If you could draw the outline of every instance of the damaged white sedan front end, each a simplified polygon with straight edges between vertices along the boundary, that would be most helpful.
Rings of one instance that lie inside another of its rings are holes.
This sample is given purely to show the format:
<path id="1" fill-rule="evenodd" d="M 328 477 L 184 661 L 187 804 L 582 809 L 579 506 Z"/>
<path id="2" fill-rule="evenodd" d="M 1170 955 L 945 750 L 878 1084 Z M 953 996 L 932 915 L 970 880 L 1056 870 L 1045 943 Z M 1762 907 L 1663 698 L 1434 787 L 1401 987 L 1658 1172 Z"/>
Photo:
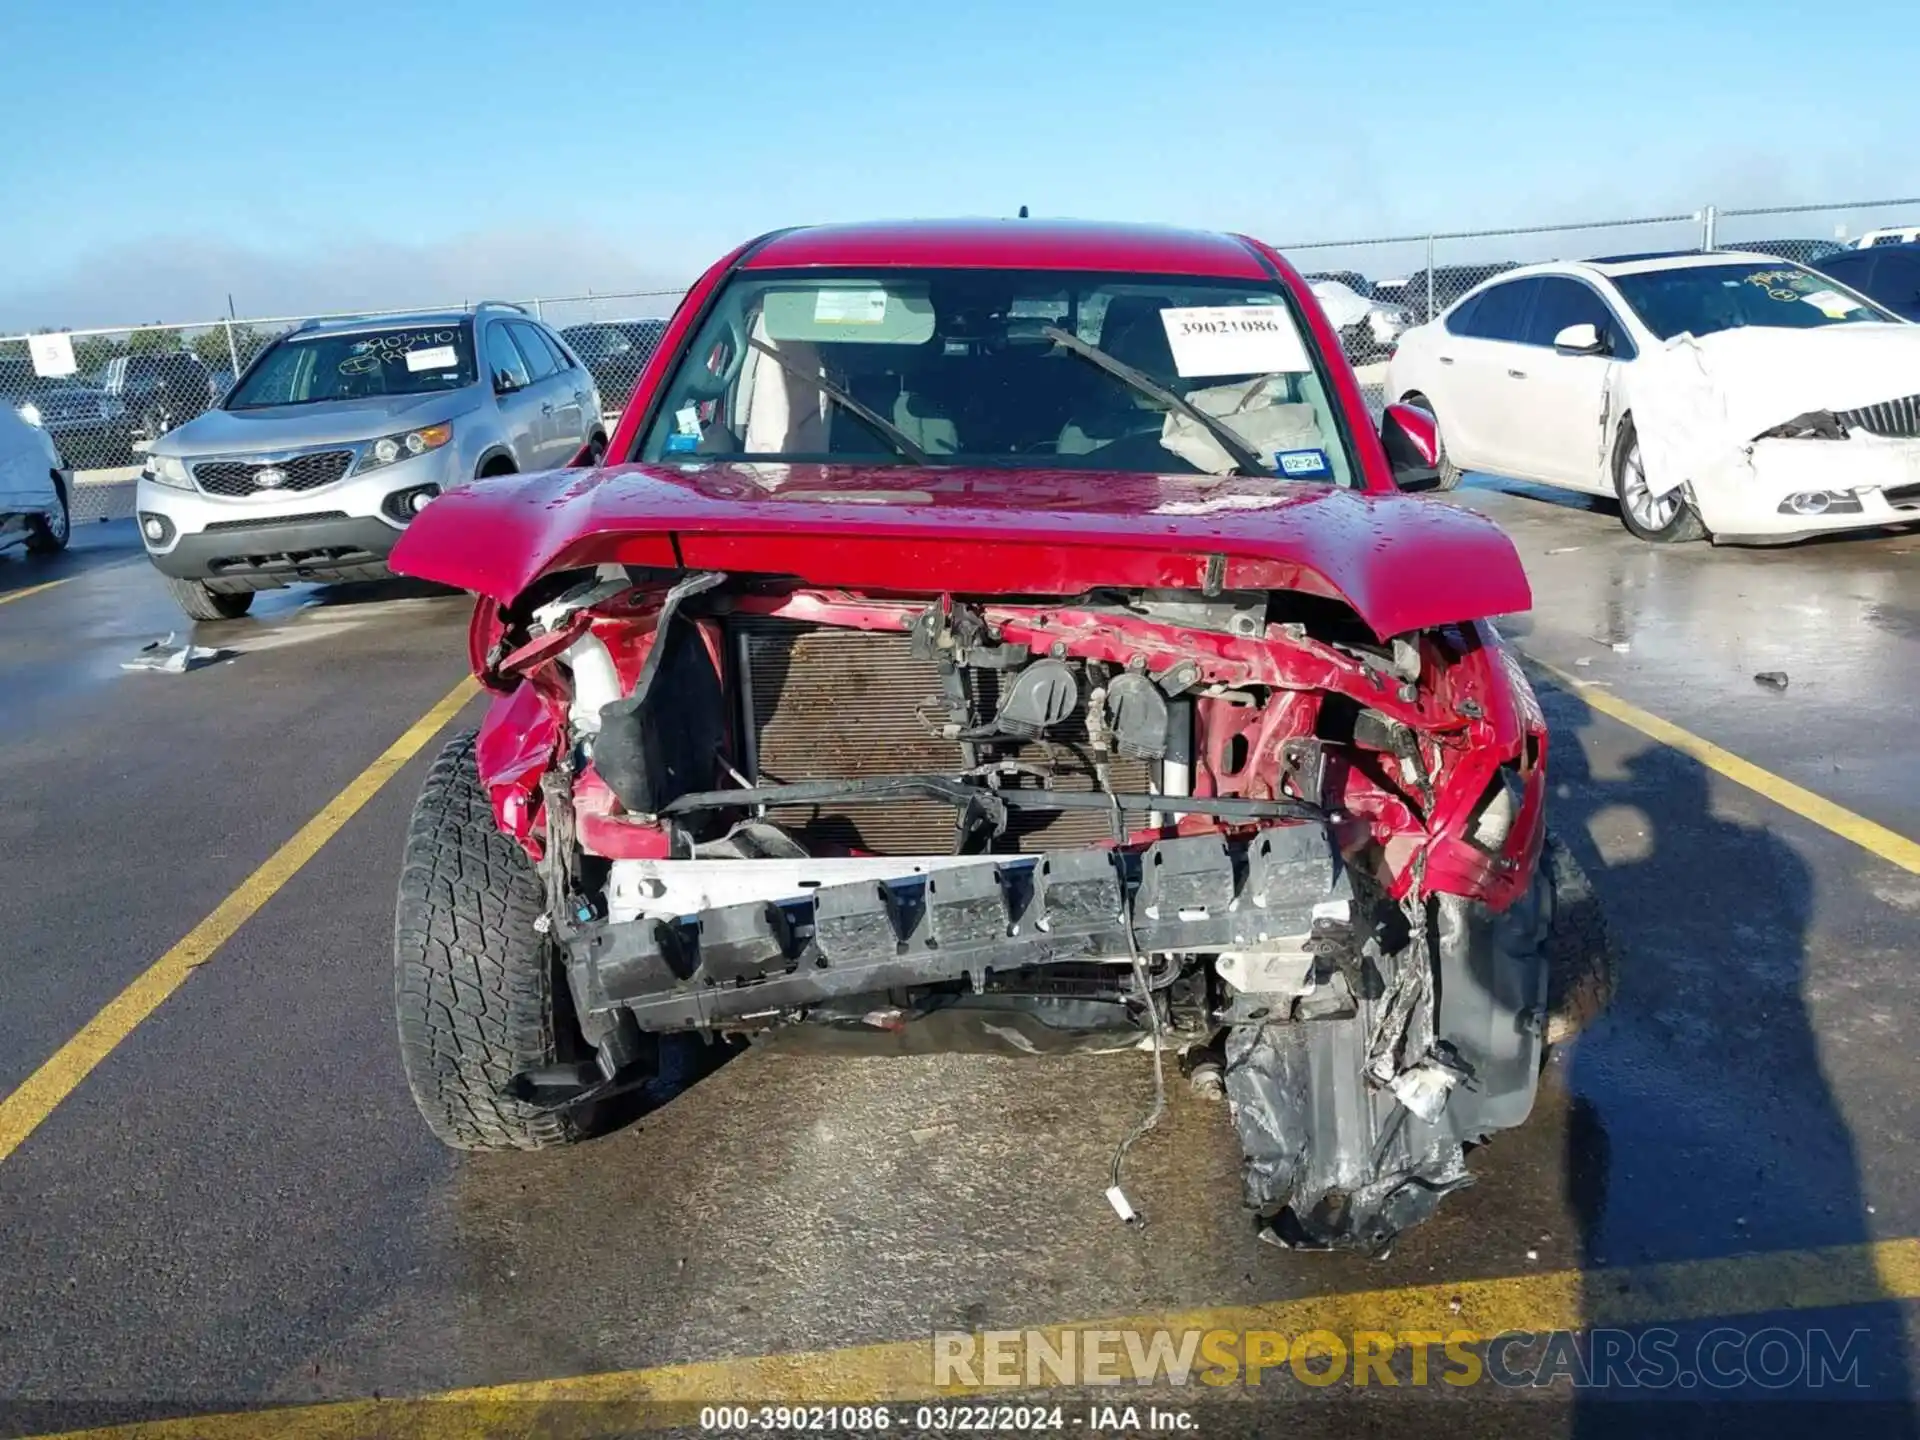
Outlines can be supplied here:
<path id="1" fill-rule="evenodd" d="M 1631 415 L 1647 492 L 1657 500 L 1681 490 L 1711 536 L 1722 542 L 1783 543 L 1826 532 L 1920 521 L 1920 327 L 1889 323 L 1803 330 L 1742 327 L 1699 337 L 1685 333 L 1616 373 L 1609 408 L 1614 417 Z"/>

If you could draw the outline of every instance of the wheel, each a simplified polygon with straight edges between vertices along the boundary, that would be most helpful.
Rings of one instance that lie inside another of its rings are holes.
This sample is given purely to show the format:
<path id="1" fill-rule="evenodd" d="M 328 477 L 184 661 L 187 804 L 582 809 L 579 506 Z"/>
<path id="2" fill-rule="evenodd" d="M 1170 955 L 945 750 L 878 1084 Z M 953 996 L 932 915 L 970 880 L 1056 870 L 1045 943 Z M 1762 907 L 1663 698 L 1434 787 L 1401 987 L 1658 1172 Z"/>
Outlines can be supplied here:
<path id="1" fill-rule="evenodd" d="M 71 513 L 67 481 L 57 472 L 52 476 L 58 504 L 53 514 L 34 517 L 30 522 L 26 548 L 31 553 L 43 555 L 57 553 L 67 548 L 71 535 Z"/>
<path id="2" fill-rule="evenodd" d="M 580 1140 L 599 1128 L 590 1112 L 537 1110 L 506 1092 L 515 1075 L 578 1058 L 583 1049 L 553 950 L 535 925 L 545 910 L 544 888 L 524 851 L 497 829 L 475 760 L 475 732 L 453 738 L 436 758 L 414 809 L 403 856 L 395 923 L 395 1005 L 401 1058 L 411 1093 L 430 1130 L 449 1147 L 468 1150 L 539 1149 Z"/>
<path id="3" fill-rule="evenodd" d="M 1452 462 L 1447 453 L 1439 419 L 1439 412 L 1425 396 L 1416 392 L 1403 397 L 1403 402 L 1423 409 L 1434 416 L 1437 452 L 1435 465 L 1436 479 L 1432 488 L 1437 491 L 1448 491 L 1458 487 L 1464 477 L 1465 472 Z"/>
<path id="4" fill-rule="evenodd" d="M 587 462 L 588 468 L 596 468 L 604 463 L 607 450 L 607 441 L 605 436 L 596 434 L 589 438 L 587 446 L 588 455 Z"/>
<path id="5" fill-rule="evenodd" d="M 239 618 L 248 612 L 254 599 L 252 590 L 235 593 L 213 591 L 204 582 L 165 576 L 168 591 L 186 615 L 195 621 L 213 621 Z"/>
<path id="6" fill-rule="evenodd" d="M 1547 944 L 1548 966 L 1548 994 L 1545 1042 L 1550 1046 L 1568 1041 L 1585 1029 L 1612 1001 L 1616 986 L 1614 953 L 1604 917 L 1587 876 L 1566 846 L 1550 833 L 1539 863 L 1546 869 L 1553 888 L 1554 908 Z"/>
<path id="7" fill-rule="evenodd" d="M 1458 487 L 1466 473 L 1452 461 L 1448 454 L 1436 411 L 1435 425 L 1437 456 L 1435 489 L 1439 491 L 1449 491 Z"/>
<path id="8" fill-rule="evenodd" d="M 1614 456 L 1614 480 L 1623 526 L 1638 539 L 1654 543 L 1679 543 L 1704 538 L 1708 532 L 1686 499 L 1684 486 L 1657 497 L 1652 494 L 1646 480 L 1638 439 L 1630 416 L 1621 421 Z"/>

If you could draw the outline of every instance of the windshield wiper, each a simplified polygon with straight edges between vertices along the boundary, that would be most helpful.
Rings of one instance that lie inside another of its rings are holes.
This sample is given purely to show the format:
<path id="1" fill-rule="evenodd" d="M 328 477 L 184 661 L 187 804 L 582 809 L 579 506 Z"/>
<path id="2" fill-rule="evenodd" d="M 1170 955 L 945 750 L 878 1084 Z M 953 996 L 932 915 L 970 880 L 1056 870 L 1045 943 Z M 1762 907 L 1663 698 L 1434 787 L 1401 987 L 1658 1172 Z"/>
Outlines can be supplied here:
<path id="1" fill-rule="evenodd" d="M 1275 472 L 1263 464 L 1246 442 L 1215 417 L 1207 415 L 1175 392 L 1161 385 L 1150 377 L 1060 327 L 1049 325 L 1042 327 L 1042 334 L 1120 380 L 1142 395 L 1166 406 L 1198 424 L 1212 436 L 1235 462 L 1233 473 L 1258 478 L 1271 478 Z"/>
<path id="2" fill-rule="evenodd" d="M 766 356 L 790 374 L 813 386 L 862 420 L 885 438 L 901 453 L 918 465 L 931 466 L 934 461 L 911 437 L 831 381 L 822 373 L 809 373 L 806 368 L 756 338 L 748 338 L 749 346 Z"/>

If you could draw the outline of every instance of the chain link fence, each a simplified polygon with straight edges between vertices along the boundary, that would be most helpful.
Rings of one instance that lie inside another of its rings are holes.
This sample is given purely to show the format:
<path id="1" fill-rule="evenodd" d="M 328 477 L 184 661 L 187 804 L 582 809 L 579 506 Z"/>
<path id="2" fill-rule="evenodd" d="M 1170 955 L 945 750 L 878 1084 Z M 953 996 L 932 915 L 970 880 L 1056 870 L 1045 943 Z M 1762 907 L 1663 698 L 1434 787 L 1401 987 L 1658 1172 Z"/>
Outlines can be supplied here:
<path id="1" fill-rule="evenodd" d="M 76 481 L 71 501 L 75 520 L 122 518 L 132 513 L 132 486 L 151 441 L 215 405 L 251 361 L 274 341 L 309 321 L 406 315 L 424 310 L 471 310 L 470 302 L 457 305 L 335 314 L 246 318 L 0 336 L 0 401 L 45 430 Z M 565 336 L 595 377 L 609 426 L 617 419 L 664 327 L 683 290 L 609 293 L 516 301 Z"/>
<path id="2" fill-rule="evenodd" d="M 1545 260 L 1702 249 L 1750 249 L 1811 265 L 1881 229 L 1920 225 L 1920 197 L 1729 209 L 1561 224 L 1291 243 L 1280 247 L 1306 275 L 1338 331 L 1375 412 L 1382 404 L 1385 363 L 1402 331 L 1439 314 L 1484 279 L 1514 266 Z M 46 429 L 77 480 L 75 518 L 104 518 L 131 512 L 131 482 L 153 438 L 209 409 L 265 346 L 309 320 L 352 317 L 324 315 L 221 320 L 64 332 L 61 341 L 22 335 L 0 336 L 0 400 Z M 609 427 L 618 419 L 683 290 L 544 296 L 517 302 L 564 336 L 594 376 Z M 363 313 L 367 318 L 418 312 L 417 308 Z"/>

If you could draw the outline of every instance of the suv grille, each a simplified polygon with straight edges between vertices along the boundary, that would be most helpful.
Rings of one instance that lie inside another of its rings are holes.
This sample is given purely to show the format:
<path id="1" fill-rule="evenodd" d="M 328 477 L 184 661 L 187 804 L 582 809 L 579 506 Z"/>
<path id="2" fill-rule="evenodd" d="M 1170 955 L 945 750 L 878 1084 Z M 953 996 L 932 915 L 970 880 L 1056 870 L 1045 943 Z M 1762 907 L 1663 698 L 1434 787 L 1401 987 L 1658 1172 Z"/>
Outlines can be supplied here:
<path id="1" fill-rule="evenodd" d="M 335 482 L 344 476 L 354 457 L 352 451 L 342 449 L 303 454 L 278 462 L 222 460 L 197 463 L 194 467 L 195 479 L 204 492 L 225 496 L 250 496 L 263 493 L 295 492 L 312 490 Z M 258 483 L 259 472 L 270 469 L 279 471 L 284 478 L 281 484 L 263 486 Z"/>
<path id="2" fill-rule="evenodd" d="M 1882 437 L 1920 437 L 1920 395 L 1912 395 L 1856 409 L 1835 412 L 1837 418 L 1848 426 L 1862 428 Z"/>

